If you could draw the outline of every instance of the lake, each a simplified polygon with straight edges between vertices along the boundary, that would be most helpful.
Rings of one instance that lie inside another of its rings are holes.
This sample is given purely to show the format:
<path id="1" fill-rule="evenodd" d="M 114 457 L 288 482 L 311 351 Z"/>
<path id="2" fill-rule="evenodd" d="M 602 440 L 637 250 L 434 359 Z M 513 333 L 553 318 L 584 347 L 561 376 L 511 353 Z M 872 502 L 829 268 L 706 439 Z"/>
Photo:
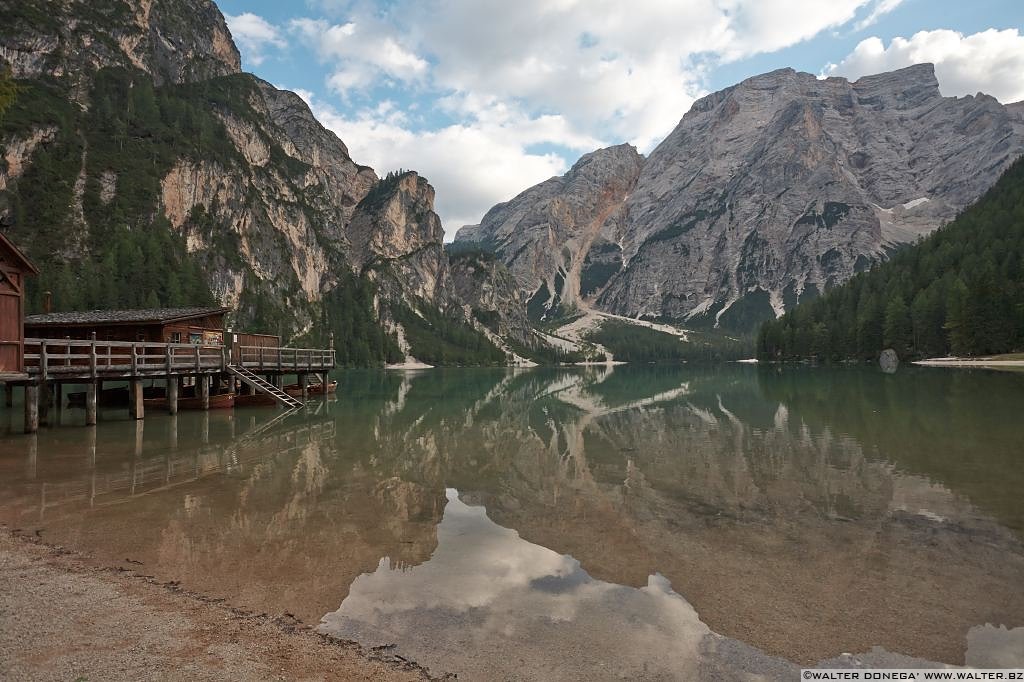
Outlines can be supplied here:
<path id="1" fill-rule="evenodd" d="M 1024 668 L 1024 374 L 921 368 L 886 375 L 872 367 L 626 366 L 611 368 L 338 372 L 338 397 L 286 417 L 273 408 L 149 415 L 143 422 L 128 421 L 123 410 L 102 412 L 98 428 L 86 428 L 82 411 L 64 409 L 62 425 L 21 436 L 18 406 L 0 414 L 0 523 L 81 553 L 100 565 L 120 567 L 259 613 L 280 614 L 466 679 L 729 679 L 749 673 L 786 680 L 799 665 L 850 660 L 891 664 L 945 663 Z"/>

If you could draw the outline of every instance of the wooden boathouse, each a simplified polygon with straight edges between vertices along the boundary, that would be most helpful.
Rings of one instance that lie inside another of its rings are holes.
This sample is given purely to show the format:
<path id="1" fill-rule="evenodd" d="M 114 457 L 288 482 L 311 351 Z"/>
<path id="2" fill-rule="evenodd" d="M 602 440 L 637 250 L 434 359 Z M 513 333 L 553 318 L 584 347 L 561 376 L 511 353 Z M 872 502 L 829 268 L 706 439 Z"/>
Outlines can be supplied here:
<path id="1" fill-rule="evenodd" d="M 16 381 L 25 379 L 24 354 L 24 331 L 23 322 L 25 311 L 25 282 L 27 277 L 37 275 L 38 271 L 28 258 L 0 231 L 0 381 Z"/>
<path id="2" fill-rule="evenodd" d="M 316 377 L 325 396 L 330 390 L 329 372 L 336 366 L 334 349 L 283 348 L 277 336 L 226 331 L 223 320 L 230 309 L 221 307 L 67 312 L 25 316 L 24 280 L 39 270 L 0 232 L 0 383 L 4 384 L 6 405 L 12 406 L 15 386 L 24 389 L 25 431 L 31 433 L 47 420 L 54 390 L 58 398 L 53 406 L 61 410 L 64 385 L 83 385 L 87 425 L 95 425 L 104 382 L 127 382 L 128 413 L 136 419 L 144 418 L 146 393 L 143 381 L 164 383 L 162 402 L 172 415 L 178 411 L 183 389 L 193 392 L 189 400 L 206 410 L 220 398 L 244 391 L 251 395 L 261 394 L 291 410 L 301 407 L 310 392 L 309 376 Z M 300 388 L 292 394 L 283 390 L 283 376 L 296 374 Z"/>
<path id="3" fill-rule="evenodd" d="M 224 341 L 224 318 L 231 308 L 219 307 L 202 307 L 135 310 L 109 310 L 47 313 L 26 316 L 24 325 L 26 337 L 41 338 L 114 341 L 170 343 L 200 345 L 222 345 Z"/>

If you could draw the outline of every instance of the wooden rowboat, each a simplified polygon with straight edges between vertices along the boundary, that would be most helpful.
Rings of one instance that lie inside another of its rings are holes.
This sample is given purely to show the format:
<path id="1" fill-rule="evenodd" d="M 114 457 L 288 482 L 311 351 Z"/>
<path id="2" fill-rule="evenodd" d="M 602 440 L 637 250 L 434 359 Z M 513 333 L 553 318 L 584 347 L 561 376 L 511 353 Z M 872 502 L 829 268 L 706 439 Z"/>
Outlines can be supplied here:
<path id="1" fill-rule="evenodd" d="M 98 393 L 97 399 L 100 406 L 124 406 L 129 404 L 130 398 L 130 392 L 128 387 L 121 387 L 117 388 L 105 389 Z M 84 407 L 86 403 L 86 392 L 81 392 L 67 393 L 67 407 Z M 148 386 L 143 388 L 144 394 L 144 400 L 158 398 L 165 395 L 166 391 L 162 386 Z"/>
<path id="2" fill-rule="evenodd" d="M 122 388 L 104 389 L 98 393 L 97 399 L 100 406 L 121 406 L 128 405 L 129 401 L 129 391 L 127 387 Z M 67 401 L 68 407 L 84 407 L 86 404 L 86 392 L 67 393 Z"/>
<path id="3" fill-rule="evenodd" d="M 236 394 L 235 399 L 235 406 L 241 407 L 258 406 L 273 406 L 277 404 L 276 399 L 269 395 L 264 393 L 255 393 L 253 394 Z"/>
<path id="4" fill-rule="evenodd" d="M 208 409 L 229 409 L 235 406 L 236 394 L 226 393 L 224 394 L 210 395 Z M 198 397 L 184 397 L 178 399 L 178 410 L 202 410 L 202 399 Z M 167 398 L 152 398 L 143 400 L 145 407 L 156 409 L 167 408 L 168 404 Z"/>
<path id="5" fill-rule="evenodd" d="M 302 391 L 299 384 L 289 384 L 282 389 L 290 396 L 298 398 L 302 398 Z M 322 383 L 308 385 L 308 392 L 311 397 L 323 393 Z M 338 381 L 331 381 L 328 385 L 328 393 L 332 394 L 336 393 Z"/>

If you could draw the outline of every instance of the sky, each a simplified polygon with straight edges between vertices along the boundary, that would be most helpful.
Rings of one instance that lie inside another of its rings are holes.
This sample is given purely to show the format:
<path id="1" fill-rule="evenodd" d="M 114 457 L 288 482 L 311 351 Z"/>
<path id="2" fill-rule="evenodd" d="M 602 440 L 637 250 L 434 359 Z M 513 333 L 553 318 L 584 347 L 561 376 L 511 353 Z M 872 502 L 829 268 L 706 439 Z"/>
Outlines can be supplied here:
<path id="1" fill-rule="evenodd" d="M 588 0 L 217 0 L 242 55 L 243 69 L 304 97 L 319 120 L 345 142 L 355 162 L 371 166 L 382 176 L 392 169 L 416 170 L 436 187 L 436 206 L 449 240 L 461 225 L 477 223 L 489 208 L 550 177 L 564 173 L 581 155 L 602 147 L 629 142 L 646 155 L 676 126 L 695 99 L 758 74 L 787 66 L 822 76 L 858 77 L 922 62 L 934 63 L 943 96 L 964 96 L 984 91 L 1005 103 L 1024 100 L 1024 0 Z"/>

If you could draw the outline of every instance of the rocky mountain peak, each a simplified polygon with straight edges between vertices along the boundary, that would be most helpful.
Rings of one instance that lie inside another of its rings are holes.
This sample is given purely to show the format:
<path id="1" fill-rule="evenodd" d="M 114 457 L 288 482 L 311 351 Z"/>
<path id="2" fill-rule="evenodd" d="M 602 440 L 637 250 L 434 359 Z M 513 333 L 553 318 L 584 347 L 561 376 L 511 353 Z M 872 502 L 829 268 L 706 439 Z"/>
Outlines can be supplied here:
<path id="1" fill-rule="evenodd" d="M 779 68 L 699 99 L 666 139 L 635 167 L 627 162 L 616 179 L 586 171 L 609 150 L 586 156 L 563 178 L 546 181 L 488 212 L 479 226 L 456 235 L 494 248 L 527 293 L 548 302 L 583 303 L 615 314 L 749 327 L 885 258 L 890 250 L 938 227 L 979 196 L 1024 149 L 1020 107 L 1002 105 L 987 95 L 957 98 L 941 96 L 932 64 L 921 64 L 852 81 Z M 566 210 L 567 205 L 593 207 L 589 212 Z M 600 180 L 573 184 L 580 174 Z M 597 163 L 596 168 L 614 168 L 614 164 Z"/>
<path id="2" fill-rule="evenodd" d="M 355 208 L 352 220 L 347 229 L 347 237 L 353 266 L 376 280 L 386 299 L 399 300 L 410 295 L 443 308 L 449 308 L 454 297 L 443 241 L 444 234 L 440 219 L 434 210 L 435 191 L 428 181 L 412 170 L 389 174 L 372 188 Z"/>
<path id="3" fill-rule="evenodd" d="M 564 180 L 570 181 L 576 177 L 582 175 L 593 178 L 610 171 L 625 170 L 636 167 L 642 164 L 643 158 L 634 146 L 627 143 L 603 148 L 583 155 L 564 176 Z"/>
<path id="4" fill-rule="evenodd" d="M 354 216 L 348 232 L 356 262 L 362 267 L 376 259 L 394 259 L 429 245 L 442 245 L 444 234 L 440 219 L 434 211 L 434 188 L 413 170 L 399 173 L 392 173 L 371 188 L 356 207 Z"/>
<path id="5" fill-rule="evenodd" d="M 0 58 L 8 62 L 16 78 L 69 77 L 79 81 L 100 69 L 112 66 L 134 67 L 150 73 L 155 84 L 193 82 L 240 72 L 240 56 L 221 13 L 212 0 L 112 0 L 105 2 L 86 0 L 66 0 L 62 2 L 0 2 Z"/>
<path id="6" fill-rule="evenodd" d="M 602 283 L 603 274 L 618 258 L 617 227 L 623 202 L 633 189 L 645 161 L 633 145 L 623 144 L 598 150 L 582 157 L 565 175 L 552 178 L 491 209 L 478 226 L 467 226 L 459 230 L 455 240 L 463 242 L 478 242 L 485 248 L 496 251 L 524 290 L 533 298 L 532 308 L 541 317 L 556 314 L 560 309 L 577 307 L 585 298 L 593 295 Z M 594 279 L 592 266 L 598 263 L 600 273 Z"/>
<path id="7" fill-rule="evenodd" d="M 942 98 L 933 63 L 921 63 L 890 72 L 862 77 L 849 85 L 857 95 L 861 104 L 872 103 L 870 98 L 877 98 L 877 104 L 900 109 L 908 109 Z M 829 78 L 843 84 L 846 79 Z"/>

